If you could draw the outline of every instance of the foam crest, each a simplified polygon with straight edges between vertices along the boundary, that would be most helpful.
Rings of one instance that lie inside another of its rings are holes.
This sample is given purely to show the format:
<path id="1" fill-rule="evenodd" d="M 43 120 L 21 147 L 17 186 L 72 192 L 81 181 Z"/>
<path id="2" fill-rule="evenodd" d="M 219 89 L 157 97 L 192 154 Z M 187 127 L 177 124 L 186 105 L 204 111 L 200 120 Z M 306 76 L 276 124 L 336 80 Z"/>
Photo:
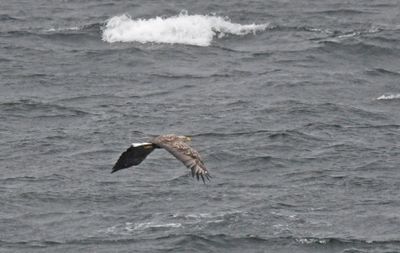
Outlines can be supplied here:
<path id="1" fill-rule="evenodd" d="M 131 223 L 127 223 L 127 229 L 130 230 L 139 230 L 151 228 L 178 228 L 182 226 L 182 224 L 178 223 L 161 223 L 149 222 L 146 222 L 142 223 L 137 223 L 133 225 L 133 228 Z"/>
<path id="2" fill-rule="evenodd" d="M 150 222 L 135 223 L 127 222 L 124 224 L 117 225 L 110 227 L 105 230 L 106 233 L 111 234 L 126 234 L 124 235 L 130 234 L 135 231 L 141 230 L 152 229 L 161 229 L 178 228 L 182 227 L 182 223 L 167 223 L 150 221 Z"/>
<path id="3" fill-rule="evenodd" d="M 215 36 L 221 38 L 227 34 L 238 35 L 245 35 L 250 33 L 254 33 L 265 30 L 268 26 L 265 24 L 255 24 L 243 25 L 231 22 L 226 18 L 217 16 L 197 15 L 190 15 L 182 13 L 178 15 L 166 18 L 159 17 L 148 19 L 133 19 L 127 15 L 122 15 L 113 17 L 107 21 L 103 30 L 102 39 L 107 42 L 111 43 L 116 42 L 137 42 L 144 43 L 153 42 L 157 43 L 184 44 L 200 46 L 209 46 Z"/>
<path id="4" fill-rule="evenodd" d="M 383 95 L 375 99 L 380 100 L 389 100 L 400 99 L 400 94 L 385 94 L 387 95 Z"/>
<path id="5" fill-rule="evenodd" d="M 51 28 L 44 31 L 47 32 L 63 32 L 74 31 L 78 31 L 82 28 L 78 27 L 65 27 L 63 28 Z"/>

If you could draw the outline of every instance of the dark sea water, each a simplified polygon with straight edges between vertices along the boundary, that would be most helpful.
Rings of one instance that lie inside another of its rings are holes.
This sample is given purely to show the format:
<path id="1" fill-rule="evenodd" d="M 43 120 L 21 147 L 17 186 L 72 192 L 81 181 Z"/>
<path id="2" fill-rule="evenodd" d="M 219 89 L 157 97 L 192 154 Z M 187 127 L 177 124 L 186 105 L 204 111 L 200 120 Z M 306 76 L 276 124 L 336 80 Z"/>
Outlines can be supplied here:
<path id="1" fill-rule="evenodd" d="M 0 252 L 388 252 L 400 252 L 400 3 L 396 0 L 335 1 L 157 1 L 65 0 L 11 1 L 1 0 L 0 6 Z M 186 134 L 193 137 L 193 145 L 202 155 L 213 177 L 207 185 L 192 179 L 188 170 L 164 150 L 156 150 L 139 166 L 110 175 L 111 168 L 121 153 L 133 142 L 142 142 L 155 135 L 168 133 Z"/>

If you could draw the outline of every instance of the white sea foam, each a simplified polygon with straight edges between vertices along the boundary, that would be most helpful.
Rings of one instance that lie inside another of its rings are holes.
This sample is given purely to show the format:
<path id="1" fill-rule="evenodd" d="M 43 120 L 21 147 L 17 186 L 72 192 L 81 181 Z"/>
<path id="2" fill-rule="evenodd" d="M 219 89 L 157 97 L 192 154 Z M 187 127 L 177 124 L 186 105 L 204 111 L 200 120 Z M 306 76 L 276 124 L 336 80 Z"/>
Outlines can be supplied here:
<path id="1" fill-rule="evenodd" d="M 65 27 L 63 28 L 51 28 L 44 31 L 47 32 L 58 32 L 73 31 L 78 31 L 82 28 L 78 27 Z"/>
<path id="2" fill-rule="evenodd" d="M 124 224 L 115 225 L 104 230 L 106 234 L 121 234 L 125 235 L 130 234 L 136 231 L 140 231 L 153 228 L 178 228 L 182 227 L 182 223 L 167 223 L 150 221 L 148 222 L 143 222 L 137 223 L 127 222 Z"/>
<path id="3" fill-rule="evenodd" d="M 375 99 L 379 100 L 387 100 L 400 99 L 400 94 L 385 94 L 381 96 Z"/>
<path id="4" fill-rule="evenodd" d="M 296 242 L 303 244 L 327 244 L 329 240 L 325 239 L 311 238 L 300 238 L 295 240 L 298 241 Z"/>
<path id="5" fill-rule="evenodd" d="M 178 228 L 182 226 L 182 224 L 178 223 L 163 223 L 149 222 L 137 223 L 133 224 L 128 222 L 127 224 L 126 222 L 126 228 L 128 231 L 137 230 L 143 230 L 149 228 Z"/>
<path id="6" fill-rule="evenodd" d="M 197 219 L 210 219 L 219 218 L 223 217 L 227 215 L 242 214 L 246 214 L 246 212 L 244 212 L 233 210 L 234 211 L 219 212 L 211 213 L 213 212 L 207 213 L 178 213 L 171 215 L 175 218 L 180 218 Z"/>
<path id="7" fill-rule="evenodd" d="M 127 15 L 122 15 L 113 17 L 107 21 L 103 30 L 102 39 L 107 42 L 111 43 L 116 42 L 136 42 L 145 43 L 152 42 L 157 43 L 184 44 L 202 46 L 209 46 L 215 36 L 221 38 L 227 34 L 238 35 L 245 35 L 250 33 L 254 33 L 265 30 L 268 24 L 253 24 L 243 25 L 230 22 L 229 19 L 217 16 L 199 15 L 189 15 L 185 12 L 178 15 L 166 18 L 158 17 L 147 19 L 133 19 Z"/>

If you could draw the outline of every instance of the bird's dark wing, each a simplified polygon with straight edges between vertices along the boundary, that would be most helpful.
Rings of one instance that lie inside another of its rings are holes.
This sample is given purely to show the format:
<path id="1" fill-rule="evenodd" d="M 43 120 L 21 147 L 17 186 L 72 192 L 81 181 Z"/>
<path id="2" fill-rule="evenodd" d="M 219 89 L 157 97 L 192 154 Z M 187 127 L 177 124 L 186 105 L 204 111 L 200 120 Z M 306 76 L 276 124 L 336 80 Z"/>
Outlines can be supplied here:
<path id="1" fill-rule="evenodd" d="M 155 146 L 154 145 L 150 143 L 146 143 L 138 146 L 133 145 L 129 147 L 126 151 L 121 154 L 118 160 L 114 166 L 111 173 L 113 173 L 121 169 L 127 168 L 136 165 L 140 164 L 155 148 Z"/>
<path id="2" fill-rule="evenodd" d="M 202 178 L 203 182 L 205 182 L 204 178 L 210 179 L 211 177 L 200 156 L 198 152 L 194 149 L 190 147 L 187 143 L 180 141 L 163 142 L 156 139 L 151 142 L 159 147 L 163 148 L 170 152 L 170 153 L 184 164 L 187 168 L 191 169 L 193 178 L 196 174 L 198 180 Z"/>

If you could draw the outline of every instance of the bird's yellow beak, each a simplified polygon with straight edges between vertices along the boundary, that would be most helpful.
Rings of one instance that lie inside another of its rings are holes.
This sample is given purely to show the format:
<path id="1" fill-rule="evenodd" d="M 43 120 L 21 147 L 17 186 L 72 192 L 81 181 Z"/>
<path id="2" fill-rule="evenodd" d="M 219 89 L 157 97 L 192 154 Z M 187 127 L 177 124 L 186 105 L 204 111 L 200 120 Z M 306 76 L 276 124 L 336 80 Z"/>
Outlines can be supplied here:
<path id="1" fill-rule="evenodd" d="M 192 137 L 188 136 L 185 136 L 187 141 L 192 141 Z"/>

